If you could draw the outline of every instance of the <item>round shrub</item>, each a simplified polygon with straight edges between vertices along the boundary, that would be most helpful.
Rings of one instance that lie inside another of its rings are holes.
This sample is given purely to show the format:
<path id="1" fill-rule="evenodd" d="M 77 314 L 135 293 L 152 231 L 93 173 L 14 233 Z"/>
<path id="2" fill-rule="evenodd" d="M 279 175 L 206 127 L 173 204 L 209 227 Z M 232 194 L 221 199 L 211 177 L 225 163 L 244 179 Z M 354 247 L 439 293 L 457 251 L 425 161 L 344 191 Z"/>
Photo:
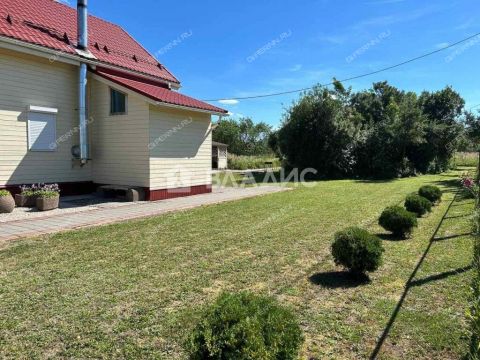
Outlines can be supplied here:
<path id="1" fill-rule="evenodd" d="M 352 227 L 336 233 L 334 241 L 332 245 L 332 254 L 337 265 L 341 265 L 348 269 L 354 273 L 360 274 L 377 270 L 381 263 L 382 254 L 384 250 L 382 246 L 381 241 L 377 236 L 371 234 L 367 231 L 356 227 Z"/>
<path id="2" fill-rule="evenodd" d="M 190 343 L 190 359 L 236 359 L 240 360 L 247 359 L 298 359 L 299 350 L 303 342 L 303 336 L 295 315 L 288 309 L 279 305 L 273 298 L 257 296 L 249 293 L 227 294 L 221 295 L 214 304 L 207 309 L 203 317 L 193 332 Z"/>
<path id="3" fill-rule="evenodd" d="M 407 211 L 417 214 L 418 217 L 420 217 L 431 211 L 432 205 L 432 203 L 428 199 L 418 195 L 408 195 L 405 202 L 405 207 Z"/>
<path id="4" fill-rule="evenodd" d="M 427 186 L 422 186 L 419 190 L 419 195 L 429 200 L 430 202 L 435 203 L 441 200 L 442 196 L 442 192 L 439 187 L 434 186 L 430 185 L 425 185 Z"/>
<path id="5" fill-rule="evenodd" d="M 416 214 L 410 212 L 399 206 L 392 206 L 386 208 L 381 215 L 379 221 L 379 225 L 383 227 L 386 230 L 392 232 L 396 236 L 402 237 L 404 238 L 410 235 L 414 227 L 418 225 Z"/>

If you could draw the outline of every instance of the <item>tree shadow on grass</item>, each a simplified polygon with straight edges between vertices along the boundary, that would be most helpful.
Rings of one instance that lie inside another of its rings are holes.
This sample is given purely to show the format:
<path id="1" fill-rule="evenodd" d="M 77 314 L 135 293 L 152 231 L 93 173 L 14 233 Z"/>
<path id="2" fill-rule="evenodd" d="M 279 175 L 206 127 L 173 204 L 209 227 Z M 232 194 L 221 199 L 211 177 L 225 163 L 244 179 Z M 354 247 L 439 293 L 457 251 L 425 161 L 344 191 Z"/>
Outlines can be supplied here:
<path id="1" fill-rule="evenodd" d="M 330 272 L 318 273 L 311 276 L 309 279 L 310 282 L 316 285 L 331 289 L 344 288 L 342 289 L 353 288 L 360 286 L 369 284 L 371 282 L 370 278 L 366 275 L 359 275 L 353 276 L 350 272 L 344 271 L 345 272 L 337 271 L 332 271 Z"/>

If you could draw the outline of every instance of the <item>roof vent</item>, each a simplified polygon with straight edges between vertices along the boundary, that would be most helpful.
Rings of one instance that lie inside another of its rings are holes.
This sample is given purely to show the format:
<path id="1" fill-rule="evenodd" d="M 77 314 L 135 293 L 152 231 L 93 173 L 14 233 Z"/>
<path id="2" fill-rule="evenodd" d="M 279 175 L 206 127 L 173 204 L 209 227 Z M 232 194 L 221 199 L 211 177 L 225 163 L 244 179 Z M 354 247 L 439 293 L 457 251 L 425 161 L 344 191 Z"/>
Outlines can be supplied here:
<path id="1" fill-rule="evenodd" d="M 94 45 L 94 47 L 98 50 L 100 50 L 100 47 L 97 41 Z"/>
<path id="2" fill-rule="evenodd" d="M 7 22 L 10 24 L 14 23 L 13 22 L 12 17 L 8 14 L 6 18 Z"/>
<path id="3" fill-rule="evenodd" d="M 65 32 L 63 36 L 64 41 L 69 45 L 70 45 L 70 41 L 68 36 L 66 32 Z"/>
<path id="4" fill-rule="evenodd" d="M 134 56 L 132 57 L 135 62 L 138 62 L 138 57 L 137 59 L 136 55 L 132 55 Z"/>
<path id="5" fill-rule="evenodd" d="M 109 53 L 109 50 L 107 46 L 105 45 L 103 49 L 104 49 L 105 52 Z"/>
<path id="6" fill-rule="evenodd" d="M 163 70 L 164 68 L 162 64 L 158 63 L 157 66 L 160 70 Z"/>

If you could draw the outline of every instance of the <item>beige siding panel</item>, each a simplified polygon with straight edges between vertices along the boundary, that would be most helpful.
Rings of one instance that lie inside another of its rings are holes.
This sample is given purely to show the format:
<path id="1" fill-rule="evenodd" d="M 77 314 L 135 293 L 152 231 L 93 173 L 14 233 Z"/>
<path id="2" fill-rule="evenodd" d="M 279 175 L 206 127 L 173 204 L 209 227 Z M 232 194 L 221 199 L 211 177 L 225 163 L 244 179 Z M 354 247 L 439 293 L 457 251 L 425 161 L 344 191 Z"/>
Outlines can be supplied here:
<path id="1" fill-rule="evenodd" d="M 149 151 L 148 147 L 149 137 L 149 111 L 148 104 L 139 97 L 128 95 L 127 115 L 110 116 L 110 88 L 99 80 L 90 79 L 89 97 L 92 110 L 91 122 L 92 138 L 93 178 L 95 183 L 149 187 Z"/>
<path id="2" fill-rule="evenodd" d="M 167 189 L 200 185 L 211 185 L 211 116 L 208 114 L 157 107 L 150 105 L 150 180 L 152 189 Z"/>
<path id="3" fill-rule="evenodd" d="M 65 182 L 88 181 L 92 179 L 91 169 L 89 165 L 82 168 L 77 164 L 72 163 L 70 150 L 73 145 L 78 144 L 78 132 L 70 133 L 78 126 L 77 113 L 77 67 L 7 50 L 0 49 L 0 130 L 0 185 L 14 185 L 37 182 Z M 57 139 L 66 134 L 73 134 L 58 142 L 58 149 L 53 152 L 36 152 L 28 150 L 27 139 L 27 125 L 26 120 L 27 108 L 30 105 L 58 108 L 56 128 Z"/>

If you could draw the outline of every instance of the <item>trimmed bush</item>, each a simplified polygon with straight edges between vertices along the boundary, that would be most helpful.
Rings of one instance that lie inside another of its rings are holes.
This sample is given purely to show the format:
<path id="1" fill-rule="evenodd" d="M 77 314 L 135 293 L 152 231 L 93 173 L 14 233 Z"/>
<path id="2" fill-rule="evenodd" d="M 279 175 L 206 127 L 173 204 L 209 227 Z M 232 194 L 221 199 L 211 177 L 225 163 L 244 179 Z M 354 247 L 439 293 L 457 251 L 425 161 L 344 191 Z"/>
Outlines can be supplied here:
<path id="1" fill-rule="evenodd" d="M 405 203 L 405 207 L 407 211 L 417 214 L 418 218 L 424 215 L 428 212 L 431 212 L 432 204 L 428 199 L 421 196 L 414 194 L 416 195 L 411 195 L 407 196 Z"/>
<path id="2" fill-rule="evenodd" d="M 367 231 L 356 227 L 352 227 L 336 233 L 334 241 L 332 245 L 332 254 L 337 265 L 341 265 L 348 269 L 353 273 L 360 274 L 377 270 L 382 261 L 382 254 L 384 250 L 382 246 L 381 241 L 377 236 L 371 234 Z"/>
<path id="3" fill-rule="evenodd" d="M 392 232 L 396 236 L 404 238 L 408 237 L 411 233 L 414 227 L 418 225 L 416 214 L 410 212 L 399 206 L 392 206 L 386 208 L 381 215 L 379 221 L 379 225 L 381 226 L 386 230 Z"/>
<path id="4" fill-rule="evenodd" d="M 425 185 L 427 186 L 422 186 L 419 190 L 419 195 L 429 200 L 430 202 L 435 203 L 441 200 L 442 196 L 442 192 L 439 187 L 434 186 L 430 185 Z"/>
<path id="5" fill-rule="evenodd" d="M 212 306 L 208 308 L 192 335 L 190 343 L 190 359 L 213 359 L 220 360 L 234 359 L 238 360 L 249 359 L 282 359 L 286 360 L 298 358 L 299 350 L 303 342 L 303 336 L 295 315 L 288 309 L 279 305 L 273 298 L 257 296 L 249 293 L 227 294 L 221 295 Z"/>

